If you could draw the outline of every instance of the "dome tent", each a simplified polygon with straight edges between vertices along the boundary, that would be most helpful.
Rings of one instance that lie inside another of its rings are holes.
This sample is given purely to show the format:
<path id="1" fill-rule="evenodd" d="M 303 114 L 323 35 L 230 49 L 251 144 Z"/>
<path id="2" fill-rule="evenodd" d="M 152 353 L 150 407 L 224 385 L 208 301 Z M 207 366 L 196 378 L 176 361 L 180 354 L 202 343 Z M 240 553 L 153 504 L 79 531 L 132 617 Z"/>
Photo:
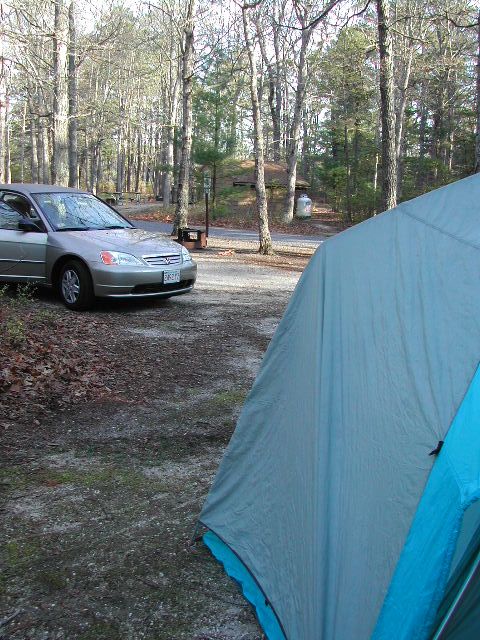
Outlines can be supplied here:
<path id="1" fill-rule="evenodd" d="M 209 530 L 203 539 L 228 572 L 241 583 L 245 595 L 254 605 L 269 640 L 410 640 L 479 637 L 478 605 L 480 588 L 476 568 L 480 523 L 480 392 L 480 174 L 405 203 L 323 242 L 308 264 L 270 344 L 198 521 Z"/>

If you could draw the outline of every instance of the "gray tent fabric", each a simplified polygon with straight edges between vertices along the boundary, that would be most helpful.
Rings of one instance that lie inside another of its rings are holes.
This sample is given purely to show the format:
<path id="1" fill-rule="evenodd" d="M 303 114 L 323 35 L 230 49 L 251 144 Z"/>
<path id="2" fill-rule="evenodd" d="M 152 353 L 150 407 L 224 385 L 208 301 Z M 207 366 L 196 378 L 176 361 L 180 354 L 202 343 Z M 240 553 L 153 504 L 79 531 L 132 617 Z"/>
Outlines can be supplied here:
<path id="1" fill-rule="evenodd" d="M 371 637 L 436 457 L 428 455 L 447 434 L 475 374 L 480 356 L 480 176 L 474 176 L 403 204 L 332 238 L 321 245 L 306 268 L 272 340 L 200 516 L 200 521 L 219 536 L 248 567 L 280 619 L 287 640 L 363 640 Z"/>

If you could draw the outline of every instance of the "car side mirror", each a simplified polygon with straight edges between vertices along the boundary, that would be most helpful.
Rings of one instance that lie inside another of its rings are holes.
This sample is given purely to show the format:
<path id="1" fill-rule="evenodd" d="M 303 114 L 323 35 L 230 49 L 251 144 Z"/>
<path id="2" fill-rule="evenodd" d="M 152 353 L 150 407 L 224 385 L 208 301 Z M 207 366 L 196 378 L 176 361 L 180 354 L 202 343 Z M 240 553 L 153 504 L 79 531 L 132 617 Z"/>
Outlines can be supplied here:
<path id="1" fill-rule="evenodd" d="M 24 218 L 18 222 L 18 229 L 25 232 L 37 232 L 41 231 L 41 230 L 37 224 L 32 220 L 31 220 Z"/>

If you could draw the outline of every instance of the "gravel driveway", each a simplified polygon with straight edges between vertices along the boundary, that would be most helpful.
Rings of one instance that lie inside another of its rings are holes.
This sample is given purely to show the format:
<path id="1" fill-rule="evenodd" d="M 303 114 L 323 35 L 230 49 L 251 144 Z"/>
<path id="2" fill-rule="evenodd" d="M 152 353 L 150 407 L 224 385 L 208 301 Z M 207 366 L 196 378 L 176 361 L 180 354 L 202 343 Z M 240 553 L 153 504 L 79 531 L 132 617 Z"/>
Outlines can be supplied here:
<path id="1" fill-rule="evenodd" d="M 104 399 L 92 399 L 68 410 L 55 411 L 42 421 L 40 438 L 26 424 L 22 426 L 21 444 L 0 469 L 0 523 L 2 534 L 0 562 L 0 638 L 21 639 L 121 638 L 220 640 L 251 640 L 263 638 L 252 610 L 201 543 L 189 550 L 186 544 L 266 348 L 312 249 L 284 249 L 273 260 L 255 256 L 252 244 L 220 241 L 198 256 L 199 280 L 193 293 L 166 301 L 99 304 L 90 315 L 99 323 L 98 340 L 116 373 Z M 51 294 L 41 294 L 36 303 L 54 313 L 65 313 Z"/>

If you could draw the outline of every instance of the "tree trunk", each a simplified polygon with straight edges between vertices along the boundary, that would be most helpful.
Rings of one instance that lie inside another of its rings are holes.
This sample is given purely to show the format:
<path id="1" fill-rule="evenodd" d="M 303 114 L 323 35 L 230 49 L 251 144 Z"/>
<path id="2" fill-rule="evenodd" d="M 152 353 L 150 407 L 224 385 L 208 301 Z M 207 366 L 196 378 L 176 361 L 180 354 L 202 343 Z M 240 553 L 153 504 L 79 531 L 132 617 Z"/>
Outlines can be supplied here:
<path id="1" fill-rule="evenodd" d="M 140 126 L 137 126 L 136 130 L 137 138 L 137 158 L 136 162 L 135 183 L 134 189 L 137 193 L 140 188 L 140 179 L 142 168 L 142 131 Z"/>
<path id="2" fill-rule="evenodd" d="M 334 163 L 337 162 L 339 154 L 338 143 L 337 130 L 338 124 L 335 110 L 335 106 L 333 100 L 333 94 L 330 97 L 330 127 L 329 129 L 330 137 L 331 157 Z"/>
<path id="3" fill-rule="evenodd" d="M 131 130 L 129 126 L 129 129 L 127 139 L 127 144 L 126 159 L 127 163 L 126 174 L 126 191 L 129 192 L 131 191 L 132 164 L 132 159 Z"/>
<path id="4" fill-rule="evenodd" d="M 284 64 L 282 68 L 282 78 L 281 83 L 283 87 L 282 102 L 282 109 L 281 107 L 283 129 L 282 132 L 282 154 L 286 159 L 289 142 L 289 134 L 290 130 L 289 121 L 289 104 L 290 100 L 289 87 L 289 82 L 287 70 L 287 64 Z"/>
<path id="5" fill-rule="evenodd" d="M 234 94 L 231 107 L 231 112 L 230 131 L 226 147 L 226 151 L 227 155 L 235 155 L 237 148 L 237 140 L 238 136 L 237 132 L 238 120 L 238 101 L 240 94 L 240 88 L 238 84 Z"/>
<path id="6" fill-rule="evenodd" d="M 32 183 L 38 183 L 38 165 L 37 142 L 35 115 L 34 103 L 31 96 L 30 89 L 27 96 L 29 117 L 30 156 L 30 178 Z"/>
<path id="7" fill-rule="evenodd" d="M 172 36 L 171 47 L 170 76 L 170 91 L 169 96 L 168 125 L 167 130 L 165 163 L 167 167 L 164 174 L 163 183 L 163 201 L 164 205 L 169 205 L 172 201 L 172 187 L 174 164 L 174 149 L 175 127 L 178 106 L 180 83 L 180 76 L 179 69 L 175 70 L 173 61 L 175 52 L 174 40 Z"/>
<path id="8" fill-rule="evenodd" d="M 124 166 L 125 159 L 124 154 L 124 148 L 123 138 L 124 134 L 123 127 L 123 123 L 119 127 L 118 139 L 117 154 L 116 177 L 116 192 L 123 192 Z"/>
<path id="9" fill-rule="evenodd" d="M 273 250 L 268 222 L 267 201 L 264 174 L 264 152 L 263 131 L 257 81 L 257 70 L 253 47 L 248 29 L 247 18 L 247 8 L 244 4 L 242 8 L 243 27 L 246 47 L 249 61 L 250 73 L 250 90 L 253 114 L 254 134 L 255 172 L 256 203 L 257 209 L 259 229 L 259 252 L 265 255 L 272 254 Z"/>
<path id="10" fill-rule="evenodd" d="M 396 166 L 395 143 L 395 120 L 394 97 L 393 68 L 393 51 L 389 20 L 389 0 L 377 0 L 378 29 L 379 37 L 380 71 L 381 119 L 382 125 L 382 209 L 387 210 L 396 206 Z"/>
<path id="11" fill-rule="evenodd" d="M 54 72 L 53 132 L 53 155 L 52 172 L 53 180 L 56 184 L 67 186 L 69 178 L 68 159 L 68 61 L 67 50 L 68 28 L 68 12 L 65 5 L 65 0 L 55 0 L 54 54 L 53 66 Z"/>
<path id="12" fill-rule="evenodd" d="M 90 144 L 88 134 L 85 128 L 84 147 L 84 158 L 85 168 L 84 166 L 85 176 L 86 190 L 92 192 L 91 176 L 90 171 L 89 156 L 91 152 L 90 148 Z"/>
<path id="13" fill-rule="evenodd" d="M 290 142 L 287 151 L 287 181 L 286 208 L 283 221 L 288 223 L 292 221 L 294 211 L 298 145 L 300 130 L 302 112 L 306 85 L 305 70 L 307 50 L 312 32 L 312 27 L 303 29 L 301 39 L 301 46 L 297 74 L 297 87 L 295 95 L 295 102 Z"/>
<path id="14" fill-rule="evenodd" d="M 273 158 L 274 162 L 279 162 L 280 158 L 280 112 L 278 108 L 279 99 L 278 88 L 278 60 L 276 64 L 276 72 L 274 72 L 274 66 L 273 61 L 269 60 L 263 34 L 263 27 L 260 23 L 260 19 L 256 16 L 255 23 L 262 56 L 268 75 L 268 101 L 270 113 L 272 121 L 272 134 Z M 275 56 L 278 56 L 278 26 L 273 24 Z M 266 152 L 268 153 L 269 143 L 268 138 L 265 145 Z M 261 104 L 261 90 L 259 89 L 259 100 Z"/>
<path id="15" fill-rule="evenodd" d="M 145 131 L 144 157 L 143 162 L 143 181 L 146 187 L 147 187 L 150 180 L 151 165 L 151 161 L 153 144 L 153 116 L 151 113 L 150 118 L 150 123 L 146 124 Z"/>
<path id="16" fill-rule="evenodd" d="M 425 83 L 422 81 L 420 88 L 420 116 L 418 140 L 419 146 L 419 158 L 416 179 L 416 187 L 421 191 L 423 191 L 426 181 L 425 159 L 426 147 L 426 138 L 427 118 L 428 114 L 427 107 L 425 103 L 425 96 L 426 92 Z"/>
<path id="17" fill-rule="evenodd" d="M 403 75 L 402 83 L 399 89 L 399 97 L 395 123 L 395 148 L 397 171 L 396 182 L 397 196 L 397 200 L 401 197 L 402 193 L 403 167 L 403 158 L 405 134 L 405 115 L 408 96 L 408 90 L 410 78 L 413 55 L 413 42 L 409 40 L 409 51 L 407 55 L 407 59 Z"/>
<path id="18" fill-rule="evenodd" d="M 154 138 L 153 141 L 152 164 L 152 182 L 153 194 L 155 201 L 159 195 L 158 186 L 158 179 L 159 151 L 160 127 L 158 121 L 158 109 L 156 115 Z"/>
<path id="19" fill-rule="evenodd" d="M 38 169 L 38 181 L 44 184 L 49 184 L 51 180 L 48 147 L 48 132 L 46 132 L 46 118 L 40 113 L 41 109 L 41 104 L 39 101 L 37 127 L 37 147 Z"/>
<path id="20" fill-rule="evenodd" d="M 344 151 L 345 155 L 346 177 L 346 199 L 345 222 L 352 222 L 351 190 L 351 178 L 350 157 L 349 152 L 348 133 L 348 129 L 345 121 L 344 128 Z"/>
<path id="21" fill-rule="evenodd" d="M 480 173 L 480 11 L 479 9 L 478 18 L 477 42 L 478 52 L 477 50 L 476 70 L 476 136 L 475 159 L 475 173 Z"/>
<path id="22" fill-rule="evenodd" d="M 450 172 L 452 172 L 454 167 L 454 147 L 455 111 L 455 98 L 457 86 L 457 74 L 455 70 L 452 73 L 447 86 L 447 102 L 448 106 L 447 109 L 446 126 L 445 153 L 444 162 Z"/>
<path id="23" fill-rule="evenodd" d="M 309 148 L 309 133 L 308 118 L 308 114 L 306 109 L 304 109 L 302 118 L 303 126 L 302 151 L 302 170 L 304 178 L 308 179 L 309 163 L 308 164 Z"/>
<path id="24" fill-rule="evenodd" d="M 95 176 L 94 193 L 98 195 L 99 185 L 100 181 L 102 177 L 102 161 L 101 144 L 97 142 L 97 157 L 98 155 L 97 162 L 97 170 Z"/>
<path id="25" fill-rule="evenodd" d="M 68 16 L 69 45 L 68 54 L 68 154 L 69 174 L 68 187 L 78 188 L 79 184 L 78 165 L 77 138 L 77 80 L 76 57 L 76 39 L 75 12 L 74 0 L 72 0 L 69 5 Z"/>
<path id="26" fill-rule="evenodd" d="M 373 211 L 375 216 L 377 212 L 377 198 L 378 176 L 379 155 L 380 143 L 380 128 L 381 124 L 380 122 L 381 118 L 379 113 L 377 111 L 377 118 L 375 132 L 375 159 L 374 164 L 373 189 Z"/>
<path id="27" fill-rule="evenodd" d="M 172 235 L 176 234 L 179 228 L 186 227 L 188 223 L 189 190 L 191 155 L 193 116 L 193 61 L 194 39 L 194 0 L 189 0 L 184 30 L 184 48 L 182 58 L 182 87 L 183 91 L 182 102 L 183 121 L 182 126 L 182 148 L 178 180 L 178 188 L 174 224 L 172 231 Z"/>
<path id="28" fill-rule="evenodd" d="M 9 120 L 9 96 L 7 91 L 5 111 L 5 137 L 4 141 L 5 147 L 5 155 L 4 174 L 6 183 L 11 183 L 11 175 L 10 152 L 10 143 Z"/>
<path id="29" fill-rule="evenodd" d="M 20 163 L 19 182 L 22 183 L 24 182 L 24 173 L 25 151 L 26 124 L 27 100 L 25 97 L 22 115 L 22 126 L 21 130 L 20 151 Z"/>
<path id="30" fill-rule="evenodd" d="M 99 144 L 92 140 L 90 144 L 91 144 L 91 151 L 90 174 L 90 188 L 91 192 L 95 195 L 97 194 L 98 182 L 98 170 L 100 161 L 99 148 Z"/>
<path id="31" fill-rule="evenodd" d="M 5 182 L 5 127 L 7 104 L 7 71 L 5 59 L 3 57 L 3 35 L 0 38 L 0 182 Z"/>
<path id="32" fill-rule="evenodd" d="M 360 121 L 358 113 L 355 118 L 354 125 L 353 155 L 352 176 L 352 183 L 353 193 L 357 195 L 358 185 L 359 159 L 359 133 Z"/>
<path id="33" fill-rule="evenodd" d="M 217 91 L 215 102 L 214 136 L 214 145 L 215 159 L 213 163 L 212 182 L 212 211 L 215 212 L 216 206 L 217 176 L 217 167 L 219 155 L 220 143 L 220 130 L 221 126 L 219 105 L 220 99 L 220 92 Z"/>
<path id="34" fill-rule="evenodd" d="M 273 134 L 274 142 L 273 146 L 274 152 L 274 162 L 279 162 L 281 157 L 280 151 L 281 137 L 281 120 L 282 98 L 282 93 L 281 72 L 282 64 L 280 54 L 279 33 L 280 29 L 279 24 L 273 24 L 274 32 L 275 67 L 275 115 L 273 121 Z"/>
<path id="35" fill-rule="evenodd" d="M 273 157 L 275 163 L 279 161 L 274 159 L 277 155 L 276 151 L 275 128 L 276 123 L 275 120 L 275 104 L 274 100 L 275 96 L 275 86 L 270 64 L 266 66 L 269 73 L 268 94 L 268 102 L 271 116 L 272 120 L 272 139 Z M 269 141 L 267 138 L 266 147 L 268 157 Z M 268 136 L 268 129 L 267 134 Z"/>

